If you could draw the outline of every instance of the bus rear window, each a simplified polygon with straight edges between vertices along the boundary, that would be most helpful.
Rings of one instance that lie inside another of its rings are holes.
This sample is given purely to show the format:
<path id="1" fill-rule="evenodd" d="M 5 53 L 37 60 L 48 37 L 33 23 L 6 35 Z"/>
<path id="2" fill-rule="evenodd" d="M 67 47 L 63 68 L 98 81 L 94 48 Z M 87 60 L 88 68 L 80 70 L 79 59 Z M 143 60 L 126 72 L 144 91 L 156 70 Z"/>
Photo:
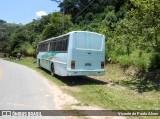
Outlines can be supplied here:
<path id="1" fill-rule="evenodd" d="M 95 34 L 91 33 L 77 33 L 75 39 L 75 48 L 80 49 L 96 50 L 101 50 L 103 41 L 103 37 L 100 35 Z"/>

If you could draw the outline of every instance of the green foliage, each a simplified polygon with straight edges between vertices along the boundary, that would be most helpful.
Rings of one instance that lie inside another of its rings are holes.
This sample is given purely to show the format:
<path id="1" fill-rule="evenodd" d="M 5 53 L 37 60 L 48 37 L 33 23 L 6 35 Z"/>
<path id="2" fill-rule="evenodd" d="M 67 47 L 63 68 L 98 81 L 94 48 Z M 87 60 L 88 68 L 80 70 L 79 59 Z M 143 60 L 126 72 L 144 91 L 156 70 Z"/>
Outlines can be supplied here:
<path id="1" fill-rule="evenodd" d="M 148 68 L 155 69 L 159 68 L 160 39 L 160 4 L 160 0 L 115 0 L 117 1 L 109 0 L 96 0 L 92 1 L 88 0 L 65 0 L 59 4 L 61 11 L 65 10 L 65 24 L 64 29 L 66 33 L 70 31 L 80 30 L 84 30 L 96 32 L 104 34 L 106 37 L 106 59 L 111 58 L 111 63 L 120 63 L 124 67 L 128 67 L 133 65 L 143 70 L 147 70 Z M 40 41 L 56 36 L 61 35 L 62 31 L 62 12 L 54 12 L 54 13 L 44 16 L 40 19 L 36 20 L 24 26 L 18 27 L 19 29 L 15 31 L 10 35 L 3 34 L 7 31 L 0 32 L 1 39 L 4 35 L 7 40 L 5 46 L 5 50 L 9 52 L 21 52 L 26 55 L 31 55 L 35 54 L 36 44 Z M 5 22 L 0 20 L 0 24 L 8 24 Z M 9 24 L 8 25 L 12 26 L 14 24 Z M 4 29 L 0 29 L 2 31 Z"/>
<path id="2" fill-rule="evenodd" d="M 134 5 L 136 7 L 135 9 L 131 9 L 127 14 L 127 20 L 131 22 L 127 26 L 128 31 L 129 30 L 133 32 L 130 32 L 133 34 L 130 34 L 139 38 L 137 39 L 141 39 L 143 40 L 138 40 L 139 44 L 143 45 L 147 47 L 152 47 L 156 52 L 160 52 L 160 38 L 158 34 L 160 34 L 160 28 L 158 24 L 160 24 L 160 1 L 158 0 L 131 0 L 131 1 Z M 129 26 L 130 24 L 130 27 L 128 27 Z"/>
<path id="3" fill-rule="evenodd" d="M 29 56 L 34 56 L 35 54 L 35 47 L 33 47 L 30 43 L 27 47 L 26 45 L 26 54 Z"/>
<path id="4" fill-rule="evenodd" d="M 68 13 L 72 15 L 72 21 L 75 22 L 75 18 L 76 18 L 78 14 L 83 17 L 87 16 L 86 15 L 86 13 L 90 13 L 90 12 L 95 15 L 96 14 L 103 13 L 106 7 L 110 6 L 114 6 L 114 10 L 115 9 L 117 13 L 121 7 L 122 6 L 126 3 L 128 3 L 129 0 L 116 0 L 118 1 L 111 0 L 92 0 L 94 1 L 88 0 L 64 0 L 64 1 L 60 3 L 59 8 L 60 6 L 62 12 L 64 8 L 66 14 Z M 85 7 L 88 6 L 87 8 Z M 80 11 L 85 11 L 83 12 Z"/>
<path id="5" fill-rule="evenodd" d="M 89 21 L 93 20 L 93 15 L 94 17 L 93 13 L 90 12 L 86 14 L 85 19 Z"/>
<path id="6" fill-rule="evenodd" d="M 62 32 L 62 23 L 61 18 L 62 20 L 62 14 L 58 12 L 51 14 L 50 22 L 46 25 L 42 33 L 43 39 L 45 39 L 50 38 L 54 36 L 54 37 L 60 35 Z M 69 26 L 71 25 L 71 17 L 69 15 L 65 15 L 65 28 L 63 29 L 65 29 Z"/>
<path id="7" fill-rule="evenodd" d="M 127 11 L 125 17 L 123 18 L 121 14 L 124 14 L 124 9 L 125 9 L 130 5 L 123 6 L 117 14 L 116 12 L 116 18 L 115 15 L 114 17 L 115 13 L 111 11 L 114 9 L 109 8 L 104 9 L 108 12 L 107 13 L 105 19 L 102 23 L 108 26 L 109 28 L 109 33 L 107 33 L 108 38 L 107 41 L 107 45 L 109 56 L 110 57 L 112 58 L 113 62 L 119 62 L 122 66 L 127 67 L 131 65 L 133 65 L 139 68 L 140 69 L 145 70 L 149 68 L 150 67 L 151 69 L 155 69 L 159 68 L 159 62 L 158 64 L 160 49 L 159 51 L 160 45 L 160 38 L 158 34 L 160 34 L 160 28 L 158 24 L 160 24 L 160 19 L 159 15 L 160 11 L 160 1 L 156 0 L 155 1 L 145 0 L 133 0 L 131 2 L 134 7 L 130 7 L 130 10 Z M 114 25 L 109 25 L 109 24 L 113 24 Z M 156 54 L 154 53 L 157 52 Z"/>
<path id="8" fill-rule="evenodd" d="M 48 25 L 46 25 L 46 26 L 42 33 L 43 38 L 46 39 L 51 37 L 55 35 L 55 36 L 59 35 L 60 32 L 56 32 L 57 30 L 60 31 L 60 29 L 58 30 L 59 29 L 55 27 L 57 26 L 50 24 Z"/>
<path id="9" fill-rule="evenodd" d="M 150 54 L 144 53 L 140 55 L 140 51 L 134 51 L 130 56 L 126 55 L 120 56 L 118 59 L 120 64 L 124 67 L 128 67 L 133 65 L 134 66 L 142 70 L 144 70 L 148 69 L 150 61 L 149 58 L 150 60 Z"/>
<path id="10" fill-rule="evenodd" d="M 149 69 L 152 70 L 160 69 L 160 53 L 153 53 L 152 57 L 149 59 L 151 60 Z"/>
<path id="11" fill-rule="evenodd" d="M 20 51 L 18 52 L 20 52 L 27 56 L 34 56 L 36 52 L 36 47 L 35 49 L 34 45 L 33 45 L 28 42 L 23 43 L 25 44 L 21 44 L 20 49 Z"/>
<path id="12" fill-rule="evenodd" d="M 26 25 L 21 27 L 18 29 L 14 31 L 12 31 L 12 33 L 7 40 L 6 44 L 5 45 L 5 51 L 7 51 L 9 53 L 20 52 L 24 54 L 25 55 L 30 56 L 34 56 L 36 52 L 36 46 L 39 41 L 45 40 L 48 38 L 54 37 L 60 35 L 62 32 L 62 22 L 61 24 L 62 14 L 59 12 L 55 12 L 57 13 L 50 14 L 46 16 L 43 16 L 41 19 L 37 20 L 32 20 L 34 21 Z M 65 15 L 65 28 L 64 28 L 66 31 L 66 28 L 70 27 L 72 23 L 71 24 L 71 19 L 70 15 Z M 3 23 L 5 22 L 0 21 Z"/>
<path id="13" fill-rule="evenodd" d="M 13 31 L 21 27 L 21 25 L 17 24 L 6 23 L 6 21 L 0 20 L 0 51 L 1 51 L 5 52 L 4 47 L 5 49 L 6 44 L 5 44 Z"/>

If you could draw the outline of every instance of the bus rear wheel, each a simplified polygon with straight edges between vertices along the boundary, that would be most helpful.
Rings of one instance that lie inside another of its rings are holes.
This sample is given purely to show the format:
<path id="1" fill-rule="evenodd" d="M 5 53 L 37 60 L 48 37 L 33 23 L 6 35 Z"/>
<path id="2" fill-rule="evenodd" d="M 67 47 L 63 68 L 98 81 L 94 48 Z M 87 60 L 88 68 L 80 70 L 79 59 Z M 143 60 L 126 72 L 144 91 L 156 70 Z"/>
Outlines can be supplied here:
<path id="1" fill-rule="evenodd" d="M 40 67 L 41 67 L 40 64 L 40 60 L 38 60 L 37 66 Z"/>
<path id="2" fill-rule="evenodd" d="M 55 75 L 54 64 L 52 62 L 51 67 L 51 75 L 54 76 Z"/>

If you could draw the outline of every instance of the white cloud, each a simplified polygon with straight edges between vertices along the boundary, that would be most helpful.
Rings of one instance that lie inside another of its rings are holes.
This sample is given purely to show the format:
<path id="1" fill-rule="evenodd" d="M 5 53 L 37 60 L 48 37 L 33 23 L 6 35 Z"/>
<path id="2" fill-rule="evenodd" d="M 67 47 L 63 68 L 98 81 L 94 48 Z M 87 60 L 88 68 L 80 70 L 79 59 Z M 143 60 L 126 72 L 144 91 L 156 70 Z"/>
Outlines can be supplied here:
<path id="1" fill-rule="evenodd" d="M 39 18 L 40 17 L 47 15 L 48 14 L 44 11 L 40 11 L 36 12 L 36 14 Z"/>

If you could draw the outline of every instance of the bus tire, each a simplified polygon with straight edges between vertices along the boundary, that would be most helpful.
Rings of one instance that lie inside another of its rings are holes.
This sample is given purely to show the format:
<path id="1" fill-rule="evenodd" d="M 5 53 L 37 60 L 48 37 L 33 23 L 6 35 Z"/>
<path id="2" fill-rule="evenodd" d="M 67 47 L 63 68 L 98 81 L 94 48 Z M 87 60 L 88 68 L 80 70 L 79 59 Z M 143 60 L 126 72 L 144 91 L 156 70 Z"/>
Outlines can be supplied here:
<path id="1" fill-rule="evenodd" d="M 38 65 L 37 63 L 38 67 L 42 67 L 40 65 L 40 58 L 38 61 Z"/>
<path id="2" fill-rule="evenodd" d="M 54 64 L 52 62 L 51 67 L 51 75 L 54 76 L 55 75 Z"/>

